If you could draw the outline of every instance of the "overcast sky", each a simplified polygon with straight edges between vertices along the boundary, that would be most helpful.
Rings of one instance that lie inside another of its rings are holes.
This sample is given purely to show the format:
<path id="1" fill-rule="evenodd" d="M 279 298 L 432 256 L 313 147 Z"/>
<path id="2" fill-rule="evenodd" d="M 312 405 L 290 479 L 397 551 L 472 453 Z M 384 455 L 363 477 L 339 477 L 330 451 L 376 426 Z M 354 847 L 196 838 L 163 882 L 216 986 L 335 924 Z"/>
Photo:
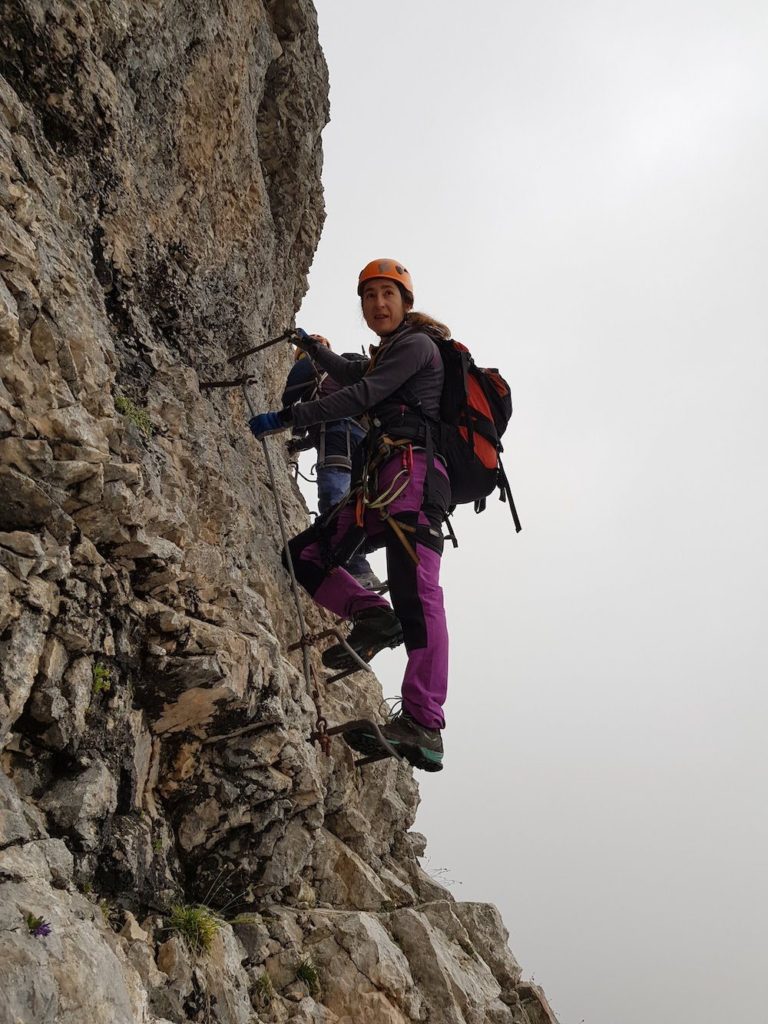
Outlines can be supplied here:
<path id="1" fill-rule="evenodd" d="M 455 518 L 461 548 L 445 550 L 443 576 L 452 647 L 445 771 L 420 778 L 423 801 L 415 827 L 429 835 L 429 868 L 454 881 L 455 897 L 498 904 L 525 972 L 543 986 L 563 1024 L 716 1024 L 767 1019 L 768 819 L 766 812 L 768 700 L 768 549 L 766 275 L 768 267 L 768 4 L 743 0 L 616 2 L 392 0 L 386 4 L 315 0 L 331 79 L 332 122 L 324 133 L 327 220 L 298 324 L 327 335 L 342 352 L 374 340 L 361 321 L 354 288 L 363 264 L 378 256 L 401 259 L 415 278 L 416 305 L 448 323 L 483 365 L 499 365 L 512 385 L 515 413 L 506 438 L 507 468 L 525 531 L 516 537 L 507 508 L 494 502 L 481 518 L 465 507 Z M 398 693 L 404 658 L 401 651 L 377 657 L 375 665 L 387 693 Z"/>

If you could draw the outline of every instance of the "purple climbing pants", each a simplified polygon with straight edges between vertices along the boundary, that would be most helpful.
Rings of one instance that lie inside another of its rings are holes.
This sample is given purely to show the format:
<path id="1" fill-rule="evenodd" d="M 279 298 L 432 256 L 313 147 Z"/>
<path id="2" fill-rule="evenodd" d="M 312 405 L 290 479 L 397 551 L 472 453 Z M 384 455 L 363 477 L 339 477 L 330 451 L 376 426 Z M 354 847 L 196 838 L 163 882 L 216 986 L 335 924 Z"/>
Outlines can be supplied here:
<path id="1" fill-rule="evenodd" d="M 400 483 L 407 479 L 407 487 L 387 508 L 388 514 L 415 531 L 404 533 L 418 557 L 417 566 L 396 534 L 377 510 L 366 508 L 363 527 L 367 550 L 386 548 L 388 580 L 393 610 L 401 622 L 408 659 L 402 686 L 403 708 L 427 729 L 444 728 L 443 705 L 447 694 L 448 638 L 439 572 L 442 549 L 442 520 L 450 501 L 450 488 L 443 465 L 436 460 L 428 497 L 424 497 L 428 463 L 424 451 L 413 451 L 410 477 L 399 476 Z M 320 521 L 289 542 L 297 579 L 316 602 L 337 615 L 349 619 L 366 608 L 389 605 L 383 597 L 362 587 L 345 569 L 332 564 L 332 554 L 355 529 L 355 503 L 352 499 L 330 522 Z M 379 468 L 376 493 L 384 494 L 407 463 L 407 453 L 396 452 Z"/>

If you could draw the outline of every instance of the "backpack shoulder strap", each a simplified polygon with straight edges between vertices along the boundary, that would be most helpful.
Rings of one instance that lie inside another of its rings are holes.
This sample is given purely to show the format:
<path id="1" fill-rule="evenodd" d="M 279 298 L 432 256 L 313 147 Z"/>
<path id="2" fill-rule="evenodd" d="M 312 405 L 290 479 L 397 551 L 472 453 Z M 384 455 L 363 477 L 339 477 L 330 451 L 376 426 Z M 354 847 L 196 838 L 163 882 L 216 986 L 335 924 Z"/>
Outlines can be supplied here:
<path id="1" fill-rule="evenodd" d="M 500 456 L 498 462 L 498 472 L 499 476 L 498 480 L 498 484 L 500 492 L 500 501 L 508 501 L 517 533 L 521 532 L 522 528 L 521 523 L 516 508 L 509 483 Z"/>

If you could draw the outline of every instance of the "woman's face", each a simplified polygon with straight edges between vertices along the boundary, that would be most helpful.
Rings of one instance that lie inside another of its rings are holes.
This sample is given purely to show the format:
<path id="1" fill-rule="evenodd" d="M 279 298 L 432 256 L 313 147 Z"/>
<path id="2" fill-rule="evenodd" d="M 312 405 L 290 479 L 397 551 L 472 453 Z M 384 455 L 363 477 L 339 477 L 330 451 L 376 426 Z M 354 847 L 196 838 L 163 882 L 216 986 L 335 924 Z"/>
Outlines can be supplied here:
<path id="1" fill-rule="evenodd" d="M 407 311 L 400 289 L 393 281 L 383 278 L 375 278 L 366 282 L 362 294 L 362 308 L 364 318 L 368 327 L 380 336 L 391 334 L 402 322 Z"/>

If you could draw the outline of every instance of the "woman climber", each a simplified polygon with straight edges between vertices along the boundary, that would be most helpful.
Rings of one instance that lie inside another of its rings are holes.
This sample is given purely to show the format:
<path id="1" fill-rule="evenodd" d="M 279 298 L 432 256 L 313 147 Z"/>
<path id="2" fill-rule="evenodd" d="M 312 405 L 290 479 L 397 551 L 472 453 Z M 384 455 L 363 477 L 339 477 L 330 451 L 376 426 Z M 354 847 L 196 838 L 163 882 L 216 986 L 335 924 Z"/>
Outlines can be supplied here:
<path id="1" fill-rule="evenodd" d="M 319 605 L 354 623 L 347 643 L 367 662 L 381 650 L 404 642 L 408 657 L 402 687 L 402 706 L 380 729 L 391 745 L 416 767 L 432 772 L 442 769 L 444 714 L 448 668 L 448 638 L 439 572 L 443 545 L 442 524 L 450 504 L 450 486 L 442 459 L 436 451 L 432 425 L 438 423 L 444 371 L 434 336 L 450 337 L 446 326 L 413 309 L 414 297 L 410 273 L 395 260 L 373 260 L 359 273 L 358 291 L 366 324 L 380 337 L 368 360 L 351 362 L 325 347 L 320 336 L 306 336 L 297 343 L 343 387 L 329 396 L 251 418 L 250 427 L 257 439 L 290 426 L 301 427 L 366 414 L 370 430 L 356 457 L 351 490 L 347 500 L 289 542 L 296 578 Z M 342 566 L 364 543 L 367 551 L 385 547 L 391 605 L 379 594 L 365 589 Z M 334 669 L 352 668 L 352 659 L 340 643 L 323 652 L 323 663 Z M 344 735 L 350 745 L 368 755 L 379 750 L 375 737 L 362 731 Z"/>

